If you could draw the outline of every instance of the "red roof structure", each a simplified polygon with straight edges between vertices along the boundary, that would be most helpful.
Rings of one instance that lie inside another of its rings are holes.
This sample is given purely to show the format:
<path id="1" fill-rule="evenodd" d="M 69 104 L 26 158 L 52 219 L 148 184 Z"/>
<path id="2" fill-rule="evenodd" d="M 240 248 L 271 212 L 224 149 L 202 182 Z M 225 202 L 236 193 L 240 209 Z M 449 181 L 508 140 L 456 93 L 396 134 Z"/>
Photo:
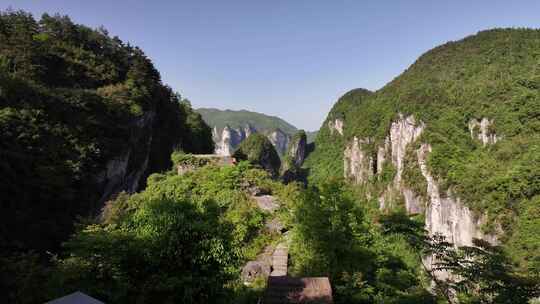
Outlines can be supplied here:
<path id="1" fill-rule="evenodd" d="M 284 276 L 270 276 L 268 279 L 268 284 L 262 302 L 264 304 L 307 303 L 333 304 L 332 290 L 329 279 L 326 277 L 316 277 L 296 278 Z"/>

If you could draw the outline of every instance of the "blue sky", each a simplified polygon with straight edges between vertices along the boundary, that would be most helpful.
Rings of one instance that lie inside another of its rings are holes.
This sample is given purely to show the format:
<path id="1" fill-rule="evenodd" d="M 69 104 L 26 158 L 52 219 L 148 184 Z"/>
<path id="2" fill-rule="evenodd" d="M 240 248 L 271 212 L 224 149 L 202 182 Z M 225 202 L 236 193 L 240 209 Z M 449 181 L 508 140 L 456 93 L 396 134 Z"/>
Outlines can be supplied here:
<path id="1" fill-rule="evenodd" d="M 106 0 L 24 0 L 12 1 L 0 0 L 3 8 L 24 9 L 39 17 L 43 12 L 67 14 L 76 22 L 95 27 L 102 25 L 113 35 L 142 48 L 158 68 L 164 81 L 190 100 L 195 107 L 209 107 L 252 110 L 282 117 L 298 127 L 310 130 L 318 129 L 335 100 L 348 90 L 359 87 L 376 90 L 398 75 L 426 51 L 449 40 L 457 40 L 481 30 L 496 27 L 540 27 L 540 1 L 460 0 L 449 1 L 391 0 L 363 1 L 317 0 L 241 0 L 148 1 Z"/>

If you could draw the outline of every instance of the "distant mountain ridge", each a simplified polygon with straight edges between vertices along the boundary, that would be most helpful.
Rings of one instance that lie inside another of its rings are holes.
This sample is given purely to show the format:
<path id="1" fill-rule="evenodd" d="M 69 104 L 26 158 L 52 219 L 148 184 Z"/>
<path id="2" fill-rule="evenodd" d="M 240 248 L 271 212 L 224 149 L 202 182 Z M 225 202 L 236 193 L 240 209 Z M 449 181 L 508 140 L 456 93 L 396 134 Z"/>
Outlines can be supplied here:
<path id="1" fill-rule="evenodd" d="M 197 108 L 196 112 L 200 113 L 209 126 L 213 128 L 216 127 L 220 131 L 224 129 L 227 125 L 232 128 L 243 128 L 248 124 L 260 132 L 267 132 L 279 129 L 285 133 L 291 135 L 295 134 L 298 130 L 295 126 L 276 116 L 272 116 L 261 113 L 244 110 L 223 110 L 212 108 Z"/>
<path id="2" fill-rule="evenodd" d="M 288 145 L 292 136 L 299 131 L 295 126 L 278 117 L 245 110 L 221 110 L 213 108 L 200 108 L 195 110 L 201 115 L 203 119 L 212 129 L 212 133 L 215 145 L 215 153 L 222 155 L 231 155 L 241 142 L 254 133 L 259 133 L 265 135 L 274 146 L 279 155 L 283 155 L 287 151 Z"/>

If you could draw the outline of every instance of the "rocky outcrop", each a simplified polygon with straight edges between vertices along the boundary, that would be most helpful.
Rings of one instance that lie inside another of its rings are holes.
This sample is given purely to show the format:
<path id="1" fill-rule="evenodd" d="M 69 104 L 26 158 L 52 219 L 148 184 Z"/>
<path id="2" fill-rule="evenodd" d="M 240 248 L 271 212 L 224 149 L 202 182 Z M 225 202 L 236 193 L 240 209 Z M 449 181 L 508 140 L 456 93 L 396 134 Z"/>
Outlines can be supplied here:
<path id="1" fill-rule="evenodd" d="M 96 175 L 95 179 L 102 194 L 98 204 L 101 205 L 112 196 L 122 191 L 132 193 L 138 190 L 143 176 L 146 172 L 148 168 L 148 164 L 151 153 L 153 134 L 153 126 L 155 118 L 155 112 L 149 112 L 132 122 L 131 135 L 127 142 L 125 151 L 119 156 L 108 161 L 103 171 Z"/>
<path id="2" fill-rule="evenodd" d="M 243 127 L 239 128 L 231 128 L 230 126 L 226 126 L 220 131 L 216 126 L 212 130 L 212 135 L 215 145 L 215 154 L 226 156 L 232 155 L 242 142 L 250 136 L 250 135 L 261 132 L 249 124 L 247 124 Z M 280 155 L 284 155 L 286 152 L 291 138 L 290 135 L 279 129 L 275 129 L 270 132 L 266 132 L 262 131 L 270 141 Z"/>
<path id="3" fill-rule="evenodd" d="M 373 168 L 374 162 L 373 157 L 367 153 L 363 146 L 370 143 L 372 141 L 369 138 L 365 139 L 361 139 L 354 137 L 352 142 L 346 146 L 344 153 L 344 177 L 355 182 L 355 183 L 360 184 L 367 182 L 373 174 Z"/>
<path id="4" fill-rule="evenodd" d="M 336 119 L 328 121 L 328 127 L 332 135 L 336 132 L 340 134 L 340 135 L 344 135 L 343 134 L 344 123 L 343 120 L 336 118 Z"/>
<path id="5" fill-rule="evenodd" d="M 272 195 L 262 195 L 258 196 L 254 196 L 253 199 L 256 201 L 257 205 L 261 210 L 272 213 L 279 208 L 279 204 Z"/>
<path id="6" fill-rule="evenodd" d="M 427 200 L 423 199 L 420 194 L 413 191 L 405 185 L 402 179 L 405 163 L 406 152 L 408 147 L 419 139 L 425 127 L 422 122 L 418 122 L 411 116 L 405 117 L 400 114 L 398 120 L 392 123 L 389 134 L 382 145 L 377 148 L 376 159 L 371 156 L 364 145 L 371 144 L 371 139 L 359 139 L 355 137 L 346 147 L 344 154 L 344 176 L 358 184 L 365 183 L 375 174 L 381 174 L 385 162 L 390 161 L 395 170 L 395 175 L 393 181 L 379 198 L 381 210 L 390 207 L 388 203 L 400 196 L 404 199 L 406 211 L 410 214 L 424 214 L 426 220 L 425 227 L 430 235 L 440 234 L 456 246 L 471 246 L 474 238 L 480 238 L 493 243 L 497 241 L 496 237 L 482 232 L 481 227 L 486 220 L 484 215 L 476 215 L 457 197 L 449 190 L 442 194 L 438 181 L 429 172 L 426 161 L 431 148 L 428 144 L 423 144 L 415 151 L 417 164 L 427 184 Z M 428 257 L 427 262 L 429 268 L 433 260 Z M 436 274 L 444 279 L 446 273 Z M 373 163 L 377 163 L 375 171 L 373 167 Z M 492 141 L 495 137 L 487 138 Z"/>
<path id="7" fill-rule="evenodd" d="M 484 215 L 477 216 L 467 207 L 462 203 L 460 199 L 453 194 L 451 190 L 441 193 L 439 184 L 435 178 L 429 172 L 426 162 L 428 153 L 431 151 L 431 146 L 427 144 L 423 144 L 417 151 L 418 161 L 422 174 L 427 182 L 427 192 L 429 199 L 429 203 L 426 209 L 425 215 L 426 221 L 426 228 L 431 235 L 440 234 L 444 236 L 446 240 L 452 243 L 456 246 L 471 246 L 473 238 L 483 239 L 495 243 L 497 239 L 492 235 L 487 235 L 482 232 L 480 227 L 485 223 L 486 219 Z"/>
<path id="8" fill-rule="evenodd" d="M 394 181 L 396 186 L 400 186 L 407 146 L 415 141 L 420 136 L 424 129 L 424 124 L 421 122 L 418 124 L 413 116 L 404 117 L 402 114 L 399 114 L 399 119 L 391 124 L 390 133 L 390 150 L 392 163 L 396 169 L 396 173 Z"/>
<path id="9" fill-rule="evenodd" d="M 470 133 L 472 139 L 477 139 L 481 141 L 484 146 L 490 144 L 494 144 L 500 139 L 491 129 L 493 124 L 493 120 L 489 120 L 489 119 L 485 117 L 480 120 L 473 119 L 469 122 L 468 126 Z"/>
<path id="10" fill-rule="evenodd" d="M 240 144 L 244 140 L 252 134 L 257 132 L 257 130 L 247 123 L 243 128 L 232 128 L 226 125 L 220 132 L 215 126 L 213 129 L 212 134 L 215 145 L 215 153 L 219 155 L 230 156 Z"/>
<path id="11" fill-rule="evenodd" d="M 290 136 L 281 130 L 279 129 L 275 129 L 268 134 L 267 137 L 280 155 L 285 155 L 290 140 Z"/>
<path id="12" fill-rule="evenodd" d="M 293 162 L 294 166 L 300 167 L 303 163 L 305 159 L 306 155 L 307 143 L 307 137 L 305 131 L 299 131 L 293 138 L 290 142 L 287 154 Z"/>
<path id="13" fill-rule="evenodd" d="M 245 285 L 249 285 L 259 278 L 266 279 L 270 274 L 272 270 L 272 256 L 275 249 L 273 246 L 267 246 L 259 256 L 258 256 L 256 260 L 247 262 L 245 266 L 242 268 L 241 277 L 242 280 Z"/>
<path id="14" fill-rule="evenodd" d="M 233 156 L 237 161 L 241 161 L 245 160 L 256 166 L 258 166 L 270 173 L 273 177 L 277 177 L 281 166 L 281 161 L 279 156 L 271 142 L 263 134 L 254 134 L 241 143 L 237 150 L 234 152 Z"/>
<path id="15" fill-rule="evenodd" d="M 387 157 L 385 156 L 387 155 L 390 148 L 390 140 L 387 138 L 384 143 L 384 145 L 378 147 L 377 152 L 377 156 L 376 163 L 377 167 L 376 168 L 376 172 L 377 174 L 381 174 L 383 169 L 383 166 L 385 162 Z"/>

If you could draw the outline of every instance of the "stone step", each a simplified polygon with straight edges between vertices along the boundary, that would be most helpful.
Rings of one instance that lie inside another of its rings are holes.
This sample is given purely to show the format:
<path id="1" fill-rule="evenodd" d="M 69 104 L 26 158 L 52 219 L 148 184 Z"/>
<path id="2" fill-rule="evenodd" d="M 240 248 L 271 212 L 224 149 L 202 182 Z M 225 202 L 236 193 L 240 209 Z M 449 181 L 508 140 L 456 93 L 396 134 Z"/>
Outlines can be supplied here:
<path id="1" fill-rule="evenodd" d="M 271 276 L 286 276 L 287 274 L 288 260 L 288 247 L 286 243 L 280 243 L 276 248 L 272 256 L 272 271 L 270 275 Z"/>

